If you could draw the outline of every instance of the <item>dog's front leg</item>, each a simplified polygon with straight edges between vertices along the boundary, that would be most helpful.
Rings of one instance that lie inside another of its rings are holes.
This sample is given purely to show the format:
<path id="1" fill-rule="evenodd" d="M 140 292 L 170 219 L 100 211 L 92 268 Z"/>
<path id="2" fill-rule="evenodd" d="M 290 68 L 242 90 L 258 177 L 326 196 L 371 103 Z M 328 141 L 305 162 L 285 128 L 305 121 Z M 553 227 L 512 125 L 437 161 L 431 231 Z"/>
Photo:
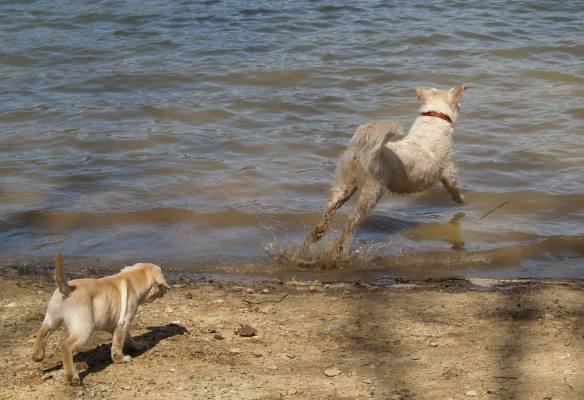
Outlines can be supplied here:
<path id="1" fill-rule="evenodd" d="M 114 331 L 112 340 L 111 355 L 113 362 L 118 363 L 124 363 L 131 362 L 131 357 L 123 354 L 123 346 L 126 341 L 126 337 L 128 334 L 128 324 L 124 321 L 122 324 L 118 325 Z"/>
<path id="2" fill-rule="evenodd" d="M 464 202 L 464 195 L 461 194 L 457 185 L 457 173 L 455 165 L 450 161 L 448 165 L 444 170 L 441 179 L 442 183 L 450 195 L 453 200 L 458 203 L 463 204 Z"/>

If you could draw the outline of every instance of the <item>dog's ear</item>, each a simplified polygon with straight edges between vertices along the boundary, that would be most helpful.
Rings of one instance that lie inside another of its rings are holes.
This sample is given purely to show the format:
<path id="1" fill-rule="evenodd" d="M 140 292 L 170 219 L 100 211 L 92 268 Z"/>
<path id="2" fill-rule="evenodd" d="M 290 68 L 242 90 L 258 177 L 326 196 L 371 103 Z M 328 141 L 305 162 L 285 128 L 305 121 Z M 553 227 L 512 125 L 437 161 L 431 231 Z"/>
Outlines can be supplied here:
<path id="1" fill-rule="evenodd" d="M 458 104 L 463 95 L 464 92 L 467 87 L 466 85 L 462 84 L 460 84 L 453 88 L 449 91 L 449 95 L 451 104 L 455 105 Z"/>
<path id="2" fill-rule="evenodd" d="M 417 95 L 417 99 L 423 102 L 427 100 L 432 92 L 433 92 L 433 89 L 424 87 L 418 87 L 416 90 Z"/>
<path id="3" fill-rule="evenodd" d="M 161 271 L 160 267 L 158 267 L 154 269 L 153 277 L 156 284 L 163 287 L 167 289 L 171 289 L 169 285 L 165 279 Z"/>

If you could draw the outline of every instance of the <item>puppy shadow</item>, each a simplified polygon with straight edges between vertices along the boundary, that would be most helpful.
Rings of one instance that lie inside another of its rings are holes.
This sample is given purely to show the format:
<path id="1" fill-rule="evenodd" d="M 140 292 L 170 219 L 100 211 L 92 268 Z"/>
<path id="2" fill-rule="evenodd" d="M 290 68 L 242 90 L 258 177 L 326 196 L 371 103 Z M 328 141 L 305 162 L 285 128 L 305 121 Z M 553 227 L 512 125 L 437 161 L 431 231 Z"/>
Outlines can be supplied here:
<path id="1" fill-rule="evenodd" d="M 129 354 L 132 358 L 136 358 L 152 349 L 161 341 L 177 335 L 183 335 L 188 332 L 183 326 L 172 323 L 163 326 L 147 327 L 149 331 L 137 336 L 133 336 L 134 340 L 144 345 L 141 350 L 133 351 L 124 350 L 126 354 Z M 103 370 L 112 364 L 111 353 L 111 343 L 100 345 L 93 349 L 77 353 L 74 357 L 74 362 L 79 363 L 86 363 L 87 369 L 78 374 L 82 383 L 84 378 L 89 375 Z M 62 369 L 63 365 L 60 363 L 55 366 L 42 370 L 45 374 Z"/>

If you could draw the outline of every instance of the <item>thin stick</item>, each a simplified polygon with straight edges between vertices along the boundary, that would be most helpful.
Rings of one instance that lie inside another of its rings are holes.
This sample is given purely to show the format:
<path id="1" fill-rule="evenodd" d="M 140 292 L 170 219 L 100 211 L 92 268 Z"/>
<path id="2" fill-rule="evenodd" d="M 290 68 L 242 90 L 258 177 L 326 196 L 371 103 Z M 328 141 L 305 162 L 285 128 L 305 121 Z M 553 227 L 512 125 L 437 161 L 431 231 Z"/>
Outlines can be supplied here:
<path id="1" fill-rule="evenodd" d="M 282 296 L 279 300 L 272 300 L 254 301 L 245 299 L 241 299 L 245 302 L 249 304 L 254 304 L 273 303 L 279 303 L 283 301 L 290 293 L 291 292 L 287 292 L 286 294 Z"/>
<path id="2" fill-rule="evenodd" d="M 480 220 L 483 220 L 484 218 L 498 209 L 504 206 L 509 203 L 509 201 L 505 201 L 493 209 L 489 211 L 480 218 Z"/>

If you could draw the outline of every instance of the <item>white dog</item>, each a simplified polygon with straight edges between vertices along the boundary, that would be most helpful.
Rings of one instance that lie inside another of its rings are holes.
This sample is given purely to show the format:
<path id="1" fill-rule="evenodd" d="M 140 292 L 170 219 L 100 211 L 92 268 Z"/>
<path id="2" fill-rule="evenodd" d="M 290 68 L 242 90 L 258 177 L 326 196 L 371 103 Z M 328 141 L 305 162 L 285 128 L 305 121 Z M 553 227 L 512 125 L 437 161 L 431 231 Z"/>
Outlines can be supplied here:
<path id="1" fill-rule="evenodd" d="M 352 138 L 348 148 L 341 157 L 337 171 L 336 181 L 331 190 L 330 198 L 321 221 L 312 231 L 309 238 L 314 243 L 324 236 L 337 209 L 343 205 L 355 192 L 359 192 L 356 206 L 349 216 L 340 239 L 335 249 L 335 260 L 338 255 L 347 255 L 353 231 L 374 207 L 386 190 L 399 194 L 405 194 L 423 191 L 440 180 L 455 202 L 463 203 L 463 198 L 457 186 L 457 175 L 455 166 L 451 159 L 453 123 L 458 119 L 459 103 L 465 89 L 463 84 L 448 90 L 417 88 L 417 96 L 423 105 L 408 134 L 400 140 L 388 141 L 392 136 L 403 135 L 400 123 L 389 120 L 382 120 L 359 126 Z"/>
<path id="2" fill-rule="evenodd" d="M 55 279 L 57 287 L 50 300 L 43 323 L 38 332 L 32 355 L 33 360 L 40 361 L 44 358 L 44 351 L 48 337 L 64 322 L 69 334 L 63 345 L 62 357 L 65 373 L 70 382 L 74 384 L 81 383 L 73 362 L 73 355 L 90 337 L 94 330 L 104 330 L 113 333 L 111 352 L 112 360 L 117 363 L 130 362 L 131 358 L 123 353 L 124 345 L 132 349 L 139 350 L 143 348 L 141 344 L 134 341 L 129 332 L 129 326 L 135 315 L 140 304 L 149 303 L 162 296 L 169 287 L 158 265 L 139 263 L 122 269 L 120 273 L 99 279 L 79 279 L 65 282 L 62 269 L 62 257 L 59 253 L 56 258 Z"/>

